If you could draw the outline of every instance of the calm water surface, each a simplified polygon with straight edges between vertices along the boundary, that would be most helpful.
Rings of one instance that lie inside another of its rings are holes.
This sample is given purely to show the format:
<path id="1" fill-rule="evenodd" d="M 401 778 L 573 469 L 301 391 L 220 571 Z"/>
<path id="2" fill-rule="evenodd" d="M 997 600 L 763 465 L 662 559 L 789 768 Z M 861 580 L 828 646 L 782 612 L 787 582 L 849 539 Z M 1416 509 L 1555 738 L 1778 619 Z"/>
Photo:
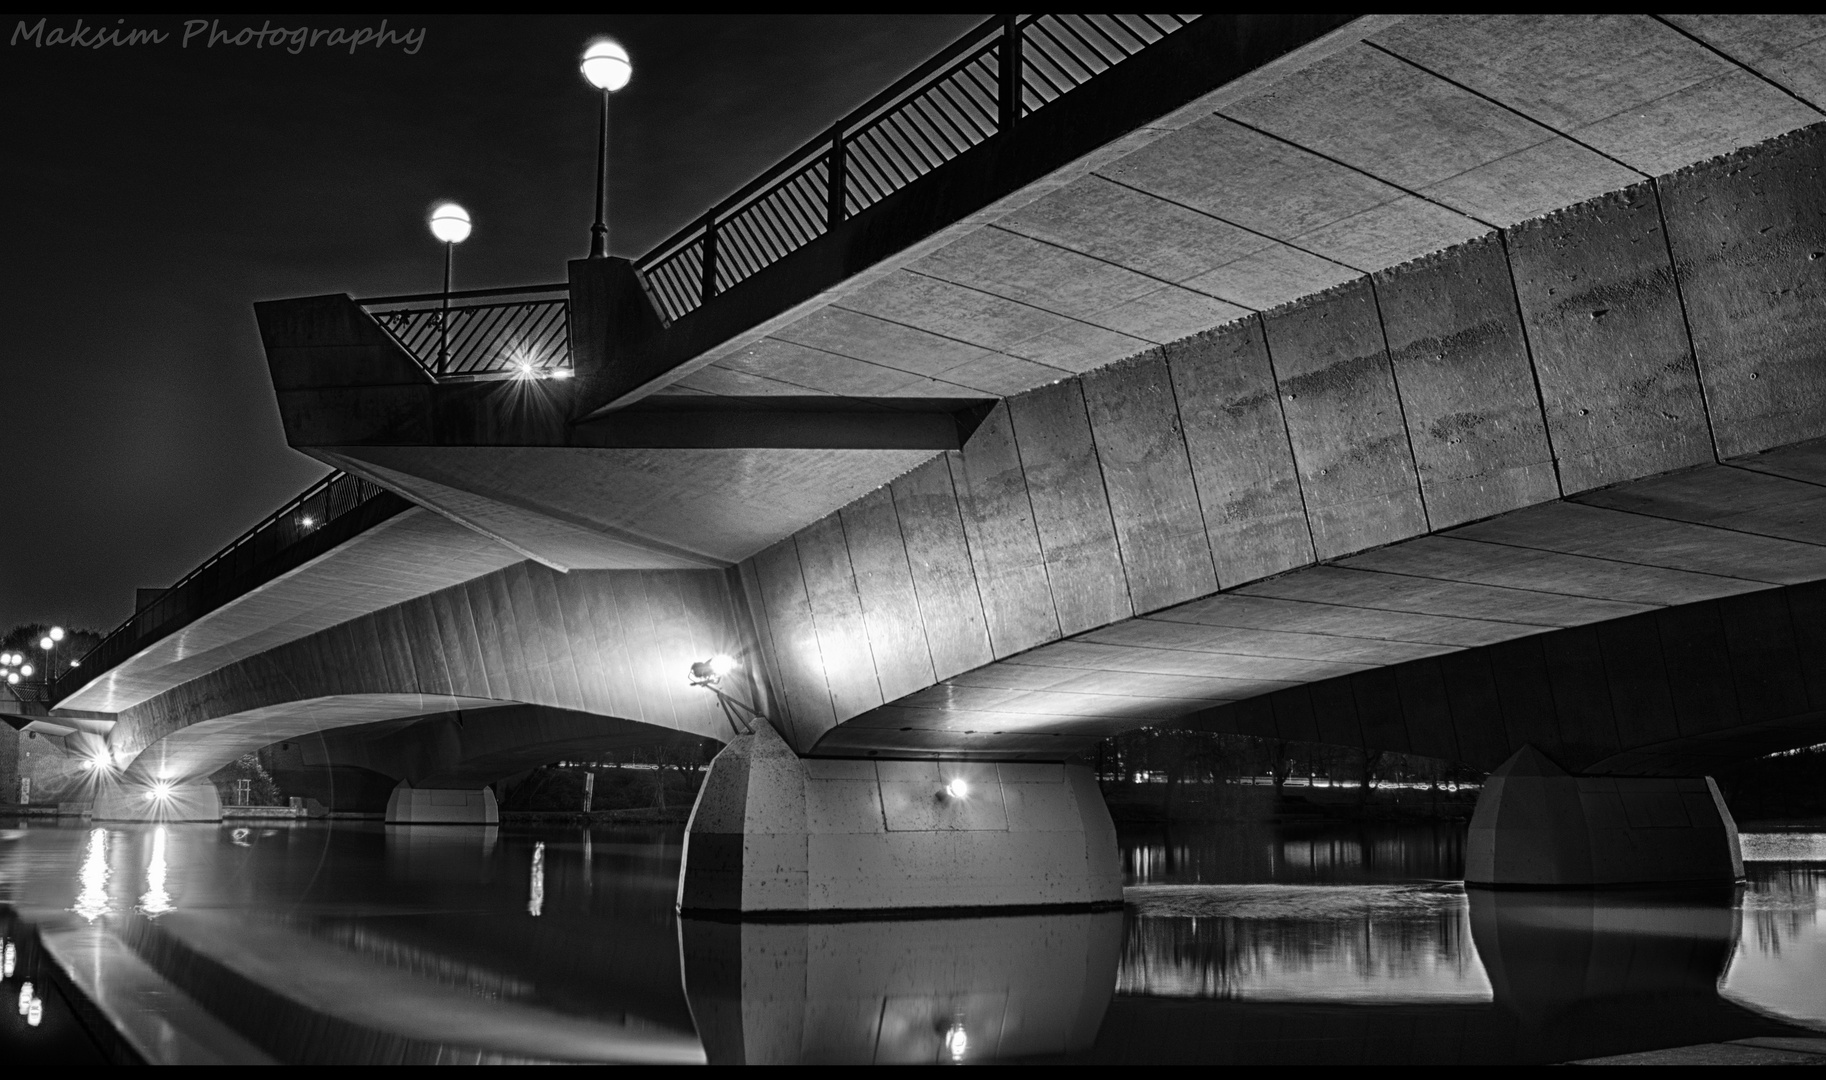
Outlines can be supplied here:
<path id="1" fill-rule="evenodd" d="M 680 920 L 673 912 L 680 830 L 392 827 L 359 822 L 295 827 L 0 825 L 0 932 L 9 944 L 0 1035 L 8 1060 L 96 1060 L 97 1052 L 45 968 L 36 929 L 98 925 L 258 1048 L 286 1061 L 967 1062 L 1017 1058 L 1101 1062 L 1275 1063 L 1544 1062 L 1762 1035 L 1826 1032 L 1826 833 L 1746 836 L 1748 883 L 1738 888 L 1672 892 L 1492 892 L 1462 888 L 1462 828 L 1321 826 L 1205 827 L 1124 835 L 1129 884 L 1122 912 L 960 919 L 788 924 Z"/>

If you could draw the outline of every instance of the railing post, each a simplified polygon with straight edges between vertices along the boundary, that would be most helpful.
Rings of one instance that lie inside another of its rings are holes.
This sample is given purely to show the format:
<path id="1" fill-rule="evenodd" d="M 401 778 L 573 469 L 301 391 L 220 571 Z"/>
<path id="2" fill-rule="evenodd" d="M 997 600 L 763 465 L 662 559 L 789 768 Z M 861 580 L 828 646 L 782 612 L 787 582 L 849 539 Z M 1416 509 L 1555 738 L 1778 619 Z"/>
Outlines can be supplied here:
<path id="1" fill-rule="evenodd" d="M 998 133 L 1010 132 L 1021 117 L 1022 91 L 1022 36 L 1018 15 L 1004 15 L 1001 44 L 999 48 L 998 109 Z"/>
<path id="2" fill-rule="evenodd" d="M 714 212 L 704 215 L 704 226 L 700 303 L 707 303 L 716 293 L 717 255 L 717 237 L 715 215 Z"/>
<path id="3" fill-rule="evenodd" d="M 841 123 L 831 129 L 827 166 L 828 179 L 827 188 L 827 229 L 835 229 L 846 217 L 847 181 L 847 144 Z"/>

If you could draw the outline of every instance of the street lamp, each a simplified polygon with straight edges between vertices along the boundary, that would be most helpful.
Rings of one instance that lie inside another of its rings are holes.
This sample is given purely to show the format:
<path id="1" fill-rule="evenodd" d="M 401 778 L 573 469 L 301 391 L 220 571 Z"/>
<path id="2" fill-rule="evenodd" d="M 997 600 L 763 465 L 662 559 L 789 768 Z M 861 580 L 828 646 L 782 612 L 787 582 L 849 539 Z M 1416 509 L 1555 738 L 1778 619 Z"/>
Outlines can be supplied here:
<path id="1" fill-rule="evenodd" d="M 472 222 L 466 210 L 455 202 L 444 202 L 435 206 L 431 212 L 428 224 L 434 237 L 445 244 L 446 252 L 442 308 L 440 314 L 440 347 L 437 374 L 444 375 L 448 356 L 448 318 L 454 246 L 467 238 L 472 231 Z"/>
<path id="2" fill-rule="evenodd" d="M 755 729 L 752 723 L 742 718 L 737 709 L 765 723 L 766 717 L 752 706 L 721 689 L 719 684 L 724 677 L 740 667 L 736 660 L 726 654 L 717 654 L 707 659 L 693 663 L 690 669 L 689 684 L 710 690 L 717 698 L 720 706 L 736 734 L 753 734 Z"/>
<path id="3" fill-rule="evenodd" d="M 597 216 L 591 230 L 590 259 L 607 257 L 606 182 L 609 95 L 625 87 L 631 79 L 632 68 L 629 54 L 617 41 L 603 37 L 586 46 L 579 68 L 585 78 L 601 92 L 601 100 L 597 187 Z"/>

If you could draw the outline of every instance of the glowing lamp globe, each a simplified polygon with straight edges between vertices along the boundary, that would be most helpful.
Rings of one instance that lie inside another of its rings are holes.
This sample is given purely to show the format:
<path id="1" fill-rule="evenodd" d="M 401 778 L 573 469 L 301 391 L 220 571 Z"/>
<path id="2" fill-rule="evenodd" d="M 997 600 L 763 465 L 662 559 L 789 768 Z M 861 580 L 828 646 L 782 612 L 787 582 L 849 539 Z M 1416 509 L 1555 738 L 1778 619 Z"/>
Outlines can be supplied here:
<path id="1" fill-rule="evenodd" d="M 52 626 L 48 632 L 50 637 L 55 641 L 61 641 L 65 638 L 66 632 L 62 627 Z"/>
<path id="2" fill-rule="evenodd" d="M 585 50 L 579 67 L 587 81 L 599 89 L 612 92 L 624 87 L 630 82 L 632 69 L 629 54 L 620 44 L 611 39 L 604 38 L 591 43 Z"/>
<path id="3" fill-rule="evenodd" d="M 33 666 L 29 664 L 25 664 L 20 667 L 19 674 L 26 677 L 30 677 L 34 672 Z"/>
<path id="4" fill-rule="evenodd" d="M 432 233 L 439 241 L 449 244 L 460 243 L 470 235 L 472 228 L 472 223 L 467 211 L 458 204 L 448 202 L 437 205 L 432 211 L 429 220 L 429 226 Z"/>

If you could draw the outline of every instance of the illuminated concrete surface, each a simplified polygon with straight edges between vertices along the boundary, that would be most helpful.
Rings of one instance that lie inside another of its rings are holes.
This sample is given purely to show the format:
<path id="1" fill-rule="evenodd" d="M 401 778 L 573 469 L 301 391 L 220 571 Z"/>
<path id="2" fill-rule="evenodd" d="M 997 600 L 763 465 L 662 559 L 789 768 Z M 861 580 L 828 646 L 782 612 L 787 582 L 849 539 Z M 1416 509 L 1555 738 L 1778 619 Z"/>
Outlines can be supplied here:
<path id="1" fill-rule="evenodd" d="M 681 911 L 767 913 L 1119 903 L 1122 895 L 1115 830 L 1094 779 L 1085 765 L 948 761 L 833 761 L 801 759 L 771 728 L 761 724 L 754 734 L 736 737 L 711 765 L 688 826 L 678 900 Z"/>
<path id="2" fill-rule="evenodd" d="M 1716 761 L 1817 741 L 1826 685 L 1808 665 L 1826 559 L 1826 365 L 1820 360 L 1826 147 L 1817 23 L 1801 16 L 1732 21 L 1643 17 L 1217 17 L 1201 20 L 1110 82 L 847 224 L 665 327 L 622 261 L 572 264 L 578 377 L 564 382 L 437 384 L 346 296 L 267 302 L 256 309 L 289 443 L 404 496 L 473 531 L 470 580 L 405 579 L 394 594 L 346 588 L 336 626 L 282 626 L 287 599 L 203 626 L 197 659 L 160 653 L 75 697 L 125 707 L 110 746 L 199 775 L 267 737 L 509 702 L 564 709 L 724 738 L 710 701 L 669 674 L 716 650 L 738 655 L 791 753 L 818 758 L 1063 762 L 1120 730 L 1175 720 L 1217 730 L 1419 753 L 1493 767 L 1527 744 L 1572 771 L 1681 776 Z M 634 580 L 661 613 L 644 626 L 573 603 Z M 393 575 L 353 550 L 349 583 Z"/>

